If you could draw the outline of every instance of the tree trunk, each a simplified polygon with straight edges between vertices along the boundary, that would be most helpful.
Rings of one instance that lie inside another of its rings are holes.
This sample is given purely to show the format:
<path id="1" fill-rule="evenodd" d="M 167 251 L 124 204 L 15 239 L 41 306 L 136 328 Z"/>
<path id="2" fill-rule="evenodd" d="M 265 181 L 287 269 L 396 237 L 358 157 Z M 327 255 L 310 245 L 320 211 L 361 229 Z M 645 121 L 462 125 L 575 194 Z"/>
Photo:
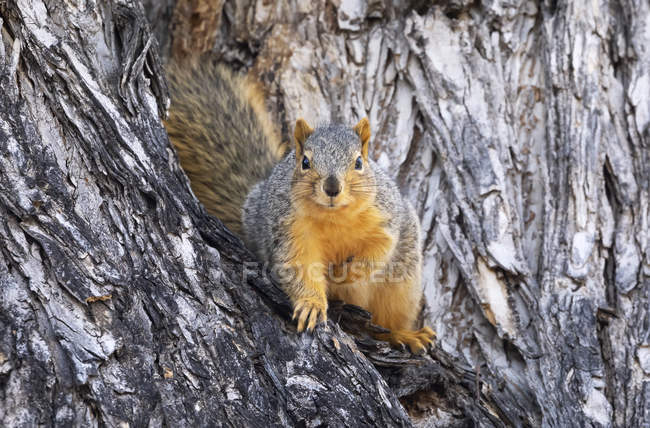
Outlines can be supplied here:
<path id="1" fill-rule="evenodd" d="M 168 101 L 157 49 L 137 0 L 77 3 L 51 0 L 1 1 L 0 88 L 0 296 L 0 422 L 3 426 L 60 425 L 409 425 L 403 403 L 416 423 L 435 425 L 645 426 L 650 419 L 650 325 L 647 314 L 650 271 L 649 207 L 650 145 L 650 6 L 644 1 L 541 2 L 457 1 L 435 3 L 415 1 L 145 1 L 162 54 L 180 56 L 210 50 L 232 66 L 253 73 L 267 86 L 269 103 L 285 134 L 298 115 L 312 122 L 335 120 L 351 123 L 368 114 L 373 130 L 373 155 L 395 178 L 420 211 L 425 239 L 425 284 L 429 307 L 426 321 L 438 331 L 438 348 L 431 358 L 414 358 L 367 338 L 367 313 L 333 304 L 333 322 L 311 334 L 296 335 L 284 296 L 275 285 L 257 277 L 243 277 L 252 256 L 193 197 L 159 120 Z M 339 327 L 358 334 L 356 342 Z"/>
<path id="2" fill-rule="evenodd" d="M 333 304 L 330 323 L 313 334 L 297 334 L 289 319 L 289 303 L 276 285 L 246 270 L 253 259 L 238 239 L 205 212 L 193 195 L 159 120 L 169 101 L 157 49 L 138 1 L 123 0 L 99 4 L 33 0 L 0 1 L 0 219 L 0 413 L 0 426 L 133 426 L 410 425 L 409 418 L 398 397 L 412 407 L 421 402 L 420 395 L 433 402 L 441 425 L 477 423 L 503 425 L 507 419 L 494 395 L 476 390 L 478 380 L 469 368 L 438 350 L 435 359 L 414 356 L 369 339 L 369 314 L 352 307 Z M 357 342 L 339 326 L 357 333 Z"/>
<path id="3" fill-rule="evenodd" d="M 161 6 L 171 20 L 171 27 L 156 20 L 164 54 L 178 57 L 208 50 L 238 69 L 254 74 L 267 85 L 269 104 L 286 134 L 298 116 L 311 122 L 340 121 L 352 124 L 367 114 L 373 130 L 373 157 L 392 174 L 420 211 L 425 239 L 425 285 L 429 308 L 427 320 L 438 333 L 439 346 L 478 370 L 483 389 L 499 396 L 498 402 L 509 404 L 510 423 L 555 426 L 647 426 L 650 422 L 650 331 L 648 295 L 650 278 L 650 4 L 645 0 L 541 1 L 456 0 L 447 2 L 350 0 L 332 1 L 204 1 L 177 0 Z"/>

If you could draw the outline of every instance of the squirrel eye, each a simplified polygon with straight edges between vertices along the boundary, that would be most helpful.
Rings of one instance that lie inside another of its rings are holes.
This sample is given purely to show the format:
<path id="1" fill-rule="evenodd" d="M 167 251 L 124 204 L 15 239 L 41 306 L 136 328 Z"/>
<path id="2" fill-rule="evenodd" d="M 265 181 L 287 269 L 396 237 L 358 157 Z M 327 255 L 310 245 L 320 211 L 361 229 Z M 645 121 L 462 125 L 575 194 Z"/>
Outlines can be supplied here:
<path id="1" fill-rule="evenodd" d="M 305 170 L 310 168 L 310 162 L 309 160 L 305 155 L 302 160 L 302 169 Z"/>
<path id="2" fill-rule="evenodd" d="M 358 170 L 362 169 L 363 162 L 361 156 L 359 156 L 356 160 L 355 165 L 355 169 Z"/>

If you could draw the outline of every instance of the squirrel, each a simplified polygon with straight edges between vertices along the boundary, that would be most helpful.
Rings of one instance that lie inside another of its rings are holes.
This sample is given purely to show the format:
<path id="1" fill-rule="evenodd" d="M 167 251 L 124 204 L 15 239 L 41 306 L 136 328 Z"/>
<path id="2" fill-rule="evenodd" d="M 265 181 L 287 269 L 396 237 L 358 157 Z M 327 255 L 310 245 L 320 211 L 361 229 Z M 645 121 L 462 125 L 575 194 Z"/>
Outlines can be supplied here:
<path id="1" fill-rule="evenodd" d="M 419 220 L 412 205 L 402 197 L 396 185 L 369 156 L 370 124 L 365 117 L 353 127 L 336 124 L 311 127 L 302 118 L 296 121 L 294 132 L 295 146 L 292 150 L 283 143 L 264 105 L 263 92 L 257 84 L 208 61 L 192 61 L 188 66 L 168 65 L 167 72 L 171 102 L 168 118 L 164 121 L 170 140 L 177 150 L 181 165 L 188 175 L 192 189 L 209 213 L 217 217 L 232 231 L 241 237 L 246 245 L 260 260 L 269 264 L 274 275 L 292 302 L 298 332 L 315 329 L 316 325 L 327 321 L 328 298 L 359 306 L 371 312 L 372 322 L 391 331 L 375 336 L 394 345 L 407 344 L 413 352 L 419 352 L 433 343 L 435 334 L 428 326 L 416 330 L 416 322 L 422 307 L 421 268 L 422 262 Z"/>

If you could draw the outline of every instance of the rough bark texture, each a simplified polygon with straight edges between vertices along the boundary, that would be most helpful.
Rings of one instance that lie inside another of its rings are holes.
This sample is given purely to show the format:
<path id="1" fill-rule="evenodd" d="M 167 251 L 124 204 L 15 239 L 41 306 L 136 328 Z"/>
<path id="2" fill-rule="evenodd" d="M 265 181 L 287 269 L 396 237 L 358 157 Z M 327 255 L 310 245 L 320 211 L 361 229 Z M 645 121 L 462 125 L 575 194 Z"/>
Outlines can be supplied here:
<path id="1" fill-rule="evenodd" d="M 650 273 L 650 5 L 646 0 L 540 1 L 459 0 L 434 2 L 365 0 L 316 1 L 300 0 L 217 1 L 221 7 L 204 28 L 193 33 L 175 31 L 161 49 L 167 56 L 206 51 L 206 44 L 197 42 L 215 33 L 212 52 L 234 67 L 257 75 L 268 88 L 269 102 L 288 139 L 288 130 L 298 116 L 312 122 L 343 121 L 351 124 L 368 114 L 374 135 L 373 156 L 398 179 L 403 190 L 418 206 L 425 235 L 425 278 L 429 309 L 427 320 L 438 331 L 440 347 L 479 369 L 485 390 L 497 391 L 522 419 L 509 422 L 539 425 L 647 426 L 650 422 L 650 327 L 648 299 Z M 205 2 L 180 0 L 163 6 L 174 12 L 172 30 L 197 17 Z"/>
<path id="2" fill-rule="evenodd" d="M 644 426 L 650 422 L 650 322 L 647 315 L 650 278 L 650 6 L 645 0 L 508 2 L 492 0 L 416 1 L 145 1 L 80 2 L 0 0 L 0 219 L 0 425 L 252 425 L 409 425 L 399 397 L 416 423 L 438 425 Z M 335 306 L 330 317 L 360 337 L 355 343 L 335 322 L 311 335 L 297 335 L 287 318 L 287 301 L 273 284 L 242 277 L 244 262 L 252 260 L 240 243 L 205 213 L 192 195 L 158 118 L 168 103 L 157 48 L 143 17 L 146 10 L 164 56 L 210 50 L 229 64 L 259 77 L 268 90 L 270 106 L 285 132 L 299 115 L 313 122 L 334 120 L 350 123 L 367 114 L 373 127 L 373 156 L 394 176 L 419 209 L 425 234 L 425 283 L 429 307 L 427 322 L 439 332 L 439 347 L 430 359 L 410 357 L 364 337 L 367 315 L 352 308 Z"/>
<path id="3" fill-rule="evenodd" d="M 497 394 L 475 389 L 481 383 L 468 366 L 438 350 L 435 359 L 411 356 L 368 338 L 368 314 L 351 307 L 333 305 L 330 324 L 312 334 L 295 334 L 285 296 L 274 284 L 244 273 L 251 256 L 219 222 L 207 215 L 192 194 L 159 120 L 169 100 L 154 38 L 150 34 L 140 2 L 125 0 L 102 3 L 21 0 L 0 2 L 0 219 L 0 426 L 259 426 L 294 425 L 305 426 L 410 425 L 409 417 L 398 398 L 420 415 L 435 411 L 438 425 L 508 424 Z M 339 327 L 358 333 L 358 344 Z"/>

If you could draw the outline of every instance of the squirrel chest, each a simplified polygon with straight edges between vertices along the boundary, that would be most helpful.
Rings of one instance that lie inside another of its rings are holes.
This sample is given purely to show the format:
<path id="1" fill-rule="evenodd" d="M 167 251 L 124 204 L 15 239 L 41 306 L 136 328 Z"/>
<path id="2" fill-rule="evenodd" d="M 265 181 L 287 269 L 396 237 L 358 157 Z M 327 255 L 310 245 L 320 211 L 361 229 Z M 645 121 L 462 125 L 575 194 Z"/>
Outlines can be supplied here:
<path id="1" fill-rule="evenodd" d="M 332 265 L 340 267 L 346 263 L 357 262 L 387 262 L 395 245 L 396 239 L 389 231 L 385 215 L 372 205 L 360 211 L 346 210 L 338 210 L 331 213 L 297 213 L 292 222 L 291 233 L 295 247 L 294 257 L 297 264 L 322 263 L 326 269 Z"/>

